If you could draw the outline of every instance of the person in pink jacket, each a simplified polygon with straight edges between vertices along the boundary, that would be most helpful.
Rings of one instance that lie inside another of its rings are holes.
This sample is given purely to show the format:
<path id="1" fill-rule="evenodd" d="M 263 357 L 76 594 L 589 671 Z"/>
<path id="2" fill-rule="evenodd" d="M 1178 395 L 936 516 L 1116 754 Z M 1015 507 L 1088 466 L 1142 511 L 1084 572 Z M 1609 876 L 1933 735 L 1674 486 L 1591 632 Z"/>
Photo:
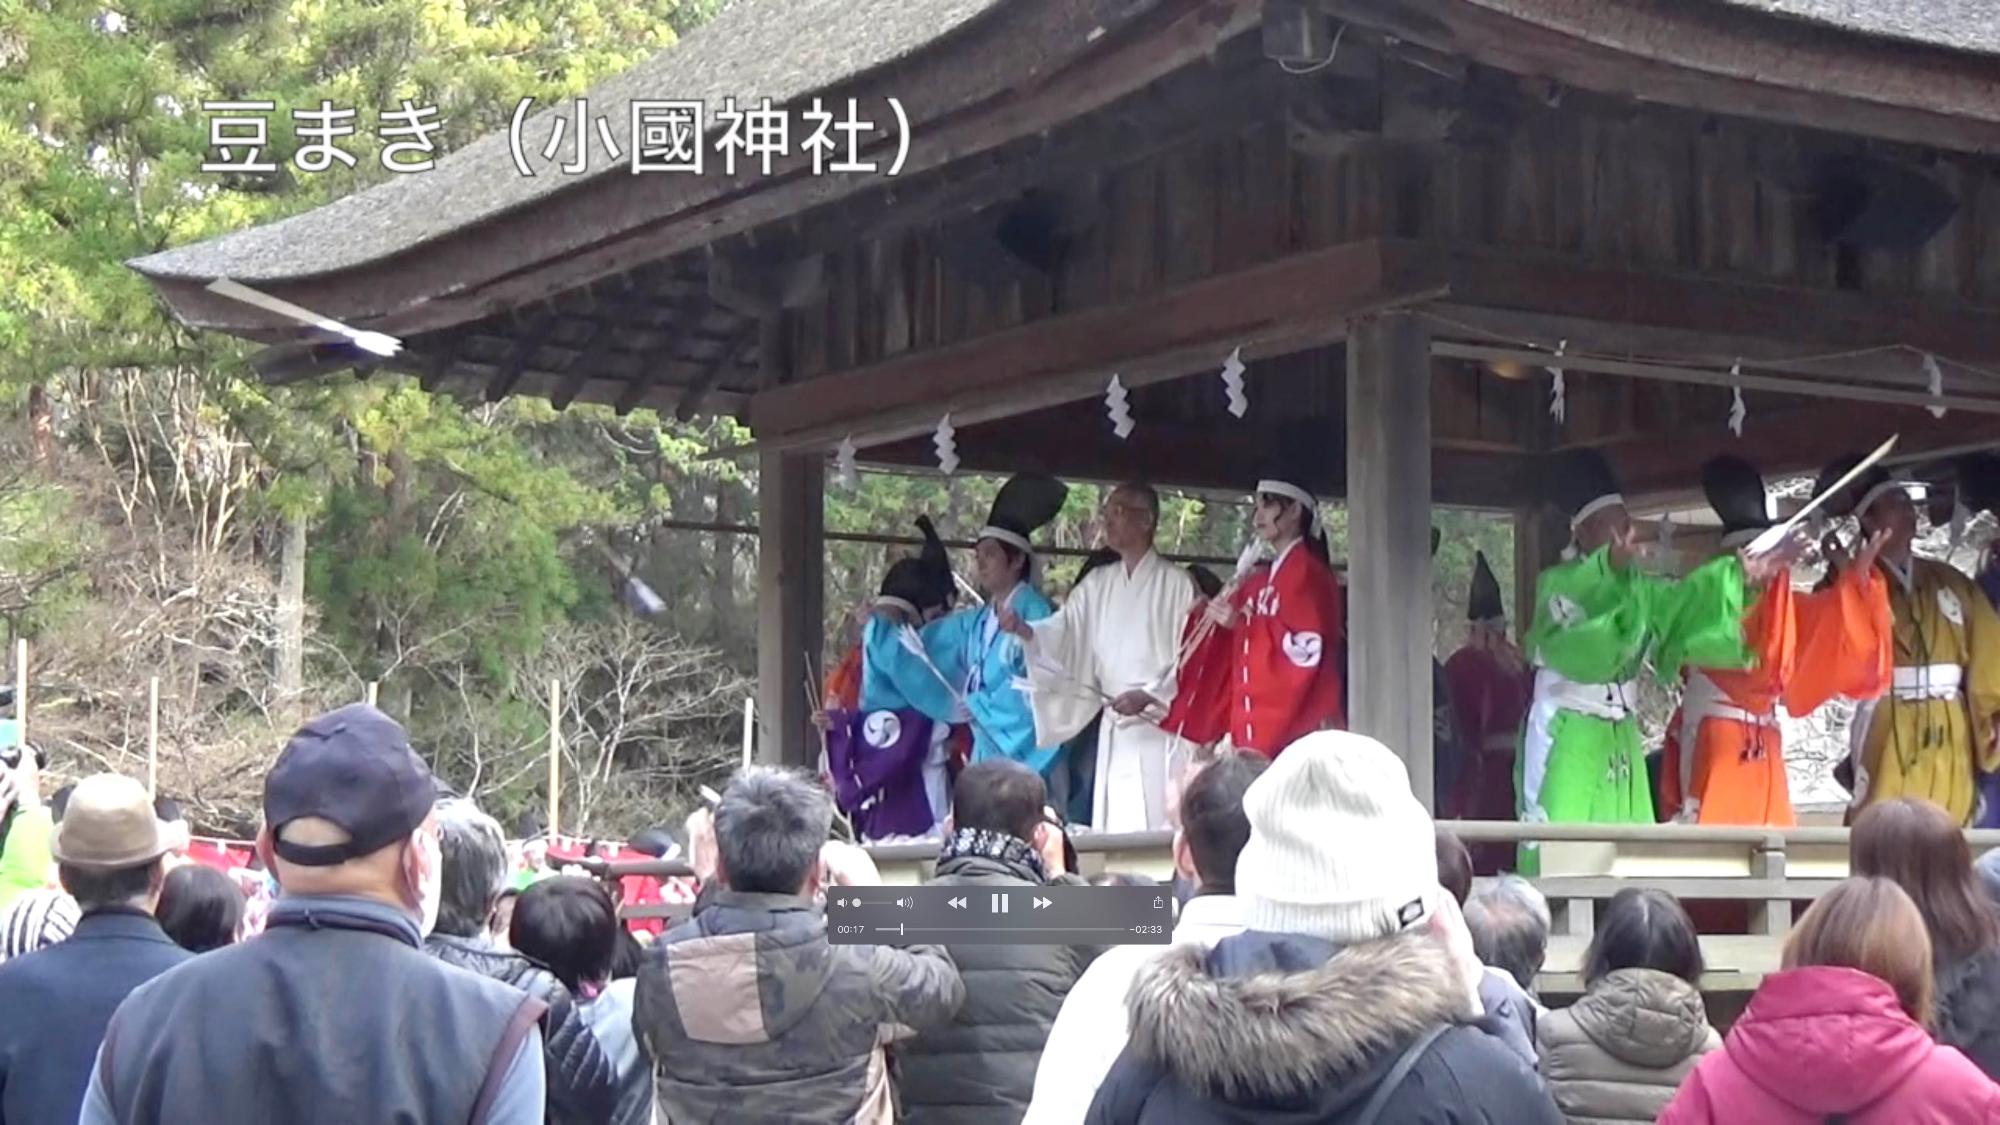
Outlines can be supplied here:
<path id="1" fill-rule="evenodd" d="M 1766 978 L 1719 1050 L 1704 1057 L 1659 1119 L 1660 1125 L 1756 1123 L 1760 1125 L 1815 1125 L 1836 1120 L 1848 1125 L 1982 1125 L 2000 1122 L 2000 1088 L 1958 1050 L 1936 1044 L 1928 1031 L 1934 990 L 1929 939 L 1921 915 L 1906 893 L 1885 878 L 1851 878 L 1814 903 L 1786 941 L 1781 971 Z"/>

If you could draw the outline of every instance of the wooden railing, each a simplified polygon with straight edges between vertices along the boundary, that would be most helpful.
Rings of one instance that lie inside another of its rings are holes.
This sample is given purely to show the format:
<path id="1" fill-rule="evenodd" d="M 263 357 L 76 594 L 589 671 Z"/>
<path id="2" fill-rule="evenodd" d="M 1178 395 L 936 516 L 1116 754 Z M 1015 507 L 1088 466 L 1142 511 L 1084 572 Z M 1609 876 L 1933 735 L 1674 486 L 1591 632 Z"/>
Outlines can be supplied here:
<path id="1" fill-rule="evenodd" d="M 1691 904 L 1743 904 L 1747 909 L 1747 933 L 1703 933 L 1702 943 L 1709 970 L 1702 983 L 1709 992 L 1745 992 L 1778 966 L 1782 939 L 1794 922 L 1795 904 L 1809 902 L 1847 876 L 1848 829 L 1835 827 L 1768 828 L 1654 825 L 1525 824 L 1491 821 L 1440 822 L 1468 843 L 1537 843 L 1543 874 L 1533 882 L 1549 901 L 1554 926 L 1540 987 L 1556 996 L 1580 991 L 1579 973 L 1600 904 L 1631 885 L 1662 889 Z M 1083 874 L 1126 872 L 1166 880 L 1172 878 L 1171 833 L 1101 834 L 1079 832 L 1072 838 Z M 868 847 L 886 884 L 909 885 L 927 879 L 938 847 L 933 841 Z M 633 874 L 687 876 L 691 870 L 680 860 L 589 865 L 607 877 Z M 687 905 L 627 907 L 626 918 L 685 917 Z M 2000 829 L 1966 833 L 1974 854 L 2000 846 Z"/>

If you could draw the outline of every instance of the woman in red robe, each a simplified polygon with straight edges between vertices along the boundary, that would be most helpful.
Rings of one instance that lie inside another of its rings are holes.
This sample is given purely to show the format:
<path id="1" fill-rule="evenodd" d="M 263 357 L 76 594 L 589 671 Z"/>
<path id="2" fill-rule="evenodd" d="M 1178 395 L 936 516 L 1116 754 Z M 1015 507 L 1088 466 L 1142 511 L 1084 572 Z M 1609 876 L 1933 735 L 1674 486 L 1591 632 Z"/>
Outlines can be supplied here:
<path id="1" fill-rule="evenodd" d="M 1340 594 L 1312 493 L 1297 481 L 1275 477 L 1258 483 L 1253 526 L 1270 562 L 1240 568 L 1238 582 L 1191 612 L 1184 634 L 1178 693 L 1163 728 L 1202 746 L 1228 736 L 1233 747 L 1273 757 L 1298 738 L 1314 730 L 1343 726 L 1341 648 L 1344 627 Z"/>

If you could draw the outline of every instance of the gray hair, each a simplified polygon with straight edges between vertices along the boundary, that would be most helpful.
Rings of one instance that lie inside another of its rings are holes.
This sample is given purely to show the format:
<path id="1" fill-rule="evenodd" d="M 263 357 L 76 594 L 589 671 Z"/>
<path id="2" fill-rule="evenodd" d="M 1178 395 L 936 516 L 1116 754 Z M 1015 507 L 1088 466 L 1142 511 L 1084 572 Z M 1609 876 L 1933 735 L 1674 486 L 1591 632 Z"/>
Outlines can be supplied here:
<path id="1" fill-rule="evenodd" d="M 1983 853 L 1975 860 L 1974 869 L 1988 898 L 1997 905 L 2000 905 L 2000 849 L 1992 849 Z"/>
<path id="2" fill-rule="evenodd" d="M 458 937 L 481 937 L 487 933 L 493 908 L 505 885 L 508 863 L 505 841 L 500 825 L 468 798 L 449 798 L 439 801 L 434 808 L 442 860 L 440 905 L 435 933 Z"/>
<path id="3" fill-rule="evenodd" d="M 1508 973 L 1525 990 L 1531 990 L 1545 960 L 1552 919 L 1546 898 L 1531 882 L 1511 873 L 1476 887 L 1462 910 L 1479 961 Z"/>
<path id="4" fill-rule="evenodd" d="M 817 863 L 830 828 L 833 808 L 830 797 L 822 787 L 795 772 L 754 766 L 739 773 L 726 789 L 714 814 L 715 835 L 723 874 L 731 890 L 741 893 L 797 894 Z"/>

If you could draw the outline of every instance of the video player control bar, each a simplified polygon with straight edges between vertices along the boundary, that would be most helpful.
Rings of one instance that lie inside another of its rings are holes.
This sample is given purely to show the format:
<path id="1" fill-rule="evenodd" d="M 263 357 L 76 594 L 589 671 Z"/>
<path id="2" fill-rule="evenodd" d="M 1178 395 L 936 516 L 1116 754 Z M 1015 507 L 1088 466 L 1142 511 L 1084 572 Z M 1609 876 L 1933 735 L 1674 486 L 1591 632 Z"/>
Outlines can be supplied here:
<path id="1" fill-rule="evenodd" d="M 1174 917 L 1169 887 L 1026 886 L 1002 888 L 941 885 L 924 887 L 832 888 L 827 892 L 826 909 L 829 938 L 835 944 L 1016 944 L 1061 945 L 1170 944 Z"/>

